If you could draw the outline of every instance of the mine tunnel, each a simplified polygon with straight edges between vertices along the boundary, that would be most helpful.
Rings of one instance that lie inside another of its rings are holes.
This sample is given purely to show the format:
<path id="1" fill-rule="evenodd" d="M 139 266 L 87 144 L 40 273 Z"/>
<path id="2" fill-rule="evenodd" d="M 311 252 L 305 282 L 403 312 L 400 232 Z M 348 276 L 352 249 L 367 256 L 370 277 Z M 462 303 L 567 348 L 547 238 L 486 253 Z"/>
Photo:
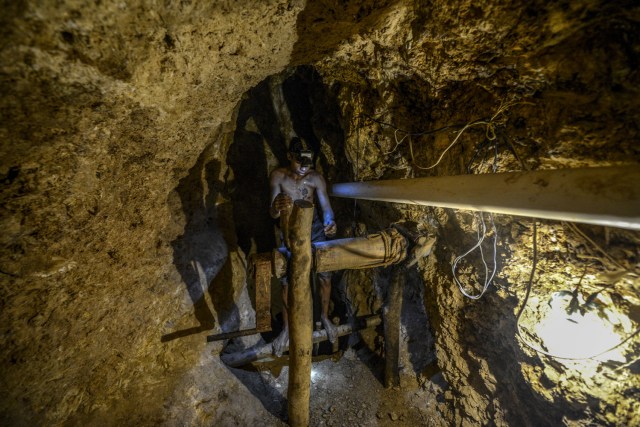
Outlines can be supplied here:
<path id="1" fill-rule="evenodd" d="M 333 426 L 640 426 L 640 5 L 633 1 L 514 2 L 374 1 L 81 1 L 39 2 L 29 0 L 3 3 L 0 73 L 1 148 L 0 343 L 0 425 Z M 276 192 L 313 190 L 307 201 L 291 197 L 291 210 L 273 212 Z M 335 223 L 337 231 L 325 241 L 309 242 L 314 214 L 323 230 Z M 289 342 L 280 355 L 273 350 L 289 319 Z M 323 319 L 325 279 L 330 284 L 328 325 Z M 297 185 L 273 184 L 278 171 Z M 341 332 L 333 343 L 326 339 L 332 326 Z M 305 147 L 293 153 L 290 144 L 298 138 Z M 321 205 L 325 191 L 332 215 Z"/>

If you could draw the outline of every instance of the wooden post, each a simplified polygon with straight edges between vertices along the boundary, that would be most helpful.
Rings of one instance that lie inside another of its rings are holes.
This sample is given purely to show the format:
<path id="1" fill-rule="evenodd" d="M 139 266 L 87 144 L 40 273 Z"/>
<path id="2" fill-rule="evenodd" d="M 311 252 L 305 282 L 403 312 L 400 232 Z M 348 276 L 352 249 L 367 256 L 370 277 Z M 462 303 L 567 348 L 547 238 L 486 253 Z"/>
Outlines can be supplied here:
<path id="1" fill-rule="evenodd" d="M 272 273 L 271 266 L 271 254 L 257 254 L 254 259 L 254 281 L 256 289 L 255 306 L 256 304 L 256 330 L 259 332 L 271 330 L 271 287 L 270 285 Z"/>
<path id="2" fill-rule="evenodd" d="M 401 317 L 402 301 L 403 297 L 404 273 L 404 269 L 400 266 L 394 266 L 391 275 L 391 284 L 387 296 L 387 304 L 383 311 L 384 317 L 385 351 L 385 387 L 389 388 L 400 385 L 399 372 L 400 337 Z"/>
<path id="3" fill-rule="evenodd" d="M 290 425 L 305 427 L 309 425 L 309 419 L 312 348 L 313 350 L 312 336 L 313 314 L 310 278 L 312 260 L 311 247 L 311 233 L 313 214 L 313 206 L 310 202 L 296 199 L 291 215 L 289 226 L 289 241 L 291 253 L 291 267 L 288 297 L 289 313 L 290 365 L 288 387 L 288 412 Z"/>

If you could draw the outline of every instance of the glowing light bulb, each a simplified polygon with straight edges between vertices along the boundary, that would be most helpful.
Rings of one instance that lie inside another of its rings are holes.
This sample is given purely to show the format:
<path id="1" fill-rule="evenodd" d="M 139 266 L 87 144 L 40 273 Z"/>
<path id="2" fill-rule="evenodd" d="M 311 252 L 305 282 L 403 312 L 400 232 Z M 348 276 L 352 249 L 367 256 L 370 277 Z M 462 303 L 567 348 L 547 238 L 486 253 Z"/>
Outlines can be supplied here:
<path id="1" fill-rule="evenodd" d="M 617 317 L 613 312 L 601 307 L 596 309 L 592 308 L 585 310 L 583 315 L 578 309 L 568 315 L 566 308 L 571 297 L 561 293 L 557 293 L 552 296 L 550 303 L 551 308 L 535 327 L 536 332 L 549 352 L 554 355 L 565 358 L 588 358 L 596 356 L 598 360 L 611 360 L 624 362 L 625 358 L 620 348 L 607 351 L 620 343 L 622 339 L 614 330 L 614 324 L 610 321 Z M 584 300 L 578 295 L 578 303 L 584 307 Z"/>

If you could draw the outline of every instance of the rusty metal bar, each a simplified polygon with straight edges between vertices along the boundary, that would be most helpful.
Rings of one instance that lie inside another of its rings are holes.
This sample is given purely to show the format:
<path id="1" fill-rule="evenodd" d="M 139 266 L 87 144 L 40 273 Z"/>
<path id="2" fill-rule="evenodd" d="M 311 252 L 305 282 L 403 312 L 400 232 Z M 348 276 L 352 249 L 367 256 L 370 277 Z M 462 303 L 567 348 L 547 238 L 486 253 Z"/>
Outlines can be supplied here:
<path id="1" fill-rule="evenodd" d="M 266 343 L 247 349 L 242 350 L 234 353 L 222 354 L 221 359 L 227 366 L 234 367 L 238 367 L 266 358 L 273 356 L 272 343 Z M 356 319 L 355 326 L 351 324 L 344 324 L 337 327 L 337 337 L 348 335 L 358 330 L 375 327 L 381 324 L 382 320 L 378 314 L 372 316 Z M 314 344 L 328 340 L 326 330 L 322 329 L 313 332 L 313 336 L 312 340 Z"/>
<path id="2" fill-rule="evenodd" d="M 640 230 L 640 165 L 632 166 L 568 169 L 437 177 L 335 184 L 332 188 L 331 196 L 453 208 L 594 224 Z"/>
<path id="3" fill-rule="evenodd" d="M 288 388 L 288 406 L 289 422 L 291 426 L 309 426 L 309 420 L 311 371 L 313 320 L 312 299 L 310 283 L 310 277 L 312 261 L 311 246 L 311 232 L 313 216 L 313 204 L 303 200 L 296 200 L 291 214 L 289 226 L 289 246 L 291 250 L 290 277 L 290 288 L 288 293 L 289 315 L 290 365 Z"/>

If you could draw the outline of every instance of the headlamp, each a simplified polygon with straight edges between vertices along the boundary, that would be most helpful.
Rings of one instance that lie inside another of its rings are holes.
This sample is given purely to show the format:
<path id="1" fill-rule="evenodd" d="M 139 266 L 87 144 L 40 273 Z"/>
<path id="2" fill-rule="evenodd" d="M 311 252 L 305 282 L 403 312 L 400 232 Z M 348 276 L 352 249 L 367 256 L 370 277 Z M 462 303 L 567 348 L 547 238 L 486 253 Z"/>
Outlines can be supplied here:
<path id="1" fill-rule="evenodd" d="M 308 150 L 302 150 L 294 155 L 297 162 L 301 164 L 301 166 L 310 166 L 313 162 L 313 155 L 312 151 Z"/>

